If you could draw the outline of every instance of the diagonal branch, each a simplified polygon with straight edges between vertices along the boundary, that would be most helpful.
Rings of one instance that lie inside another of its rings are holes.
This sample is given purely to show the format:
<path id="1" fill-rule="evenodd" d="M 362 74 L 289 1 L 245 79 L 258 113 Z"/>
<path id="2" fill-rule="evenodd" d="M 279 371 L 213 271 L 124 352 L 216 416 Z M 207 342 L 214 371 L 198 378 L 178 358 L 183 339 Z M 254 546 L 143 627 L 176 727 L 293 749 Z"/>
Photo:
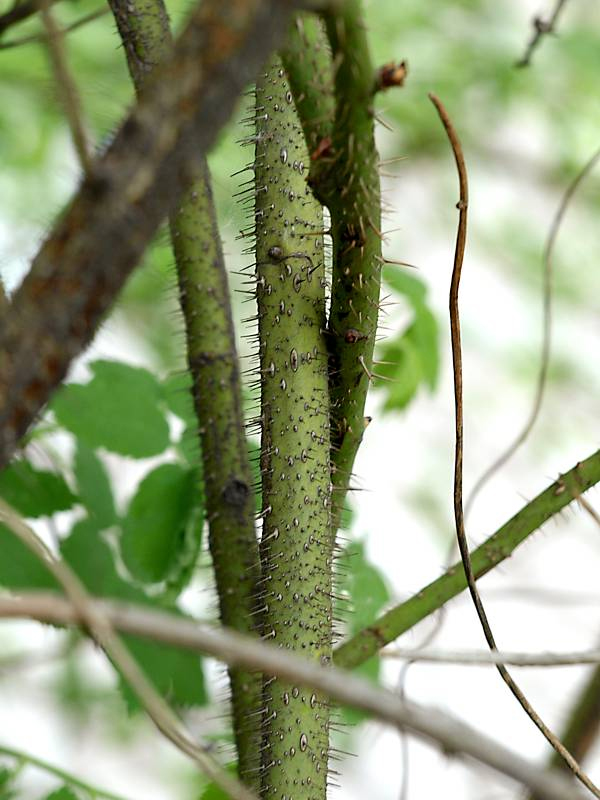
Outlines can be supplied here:
<path id="1" fill-rule="evenodd" d="M 474 577 L 478 580 L 511 555 L 530 535 L 582 494 L 600 481 L 600 449 L 564 474 L 538 495 L 470 554 Z M 467 584 L 461 561 L 451 567 L 441 576 L 407 600 L 386 612 L 373 623 L 339 646 L 334 652 L 334 661 L 339 667 L 352 668 L 363 663 L 385 646 L 413 627 L 467 588 Z"/>
<path id="2" fill-rule="evenodd" d="M 64 376 L 72 359 L 85 348 L 166 213 L 172 209 L 183 187 L 191 180 L 200 153 L 207 151 L 230 114 L 237 95 L 254 74 L 287 25 L 295 0 L 237 0 L 226 5 L 219 0 L 206 0 L 195 9 L 170 58 L 143 92 L 143 96 L 123 123 L 105 154 L 93 165 L 92 172 L 34 260 L 29 273 L 13 297 L 10 311 L 0 325 L 0 468 L 7 463 L 18 442 Z"/>
<path id="3" fill-rule="evenodd" d="M 544 770 L 443 711 L 400 699 L 394 692 L 377 687 L 370 682 L 338 668 L 322 666 L 276 646 L 232 631 L 186 620 L 170 613 L 118 602 L 94 600 L 89 598 L 90 605 L 116 628 L 122 632 L 167 642 L 208 654 L 231 665 L 261 670 L 297 685 L 320 690 L 341 704 L 367 711 L 370 716 L 397 727 L 406 727 L 411 733 L 439 745 L 447 752 L 476 760 L 528 786 L 540 800 L 582 800 L 582 796 L 565 776 Z M 27 618 L 58 625 L 81 625 L 82 619 L 77 609 L 67 599 L 51 593 L 30 593 L 15 597 L 0 597 L 0 617 Z"/>

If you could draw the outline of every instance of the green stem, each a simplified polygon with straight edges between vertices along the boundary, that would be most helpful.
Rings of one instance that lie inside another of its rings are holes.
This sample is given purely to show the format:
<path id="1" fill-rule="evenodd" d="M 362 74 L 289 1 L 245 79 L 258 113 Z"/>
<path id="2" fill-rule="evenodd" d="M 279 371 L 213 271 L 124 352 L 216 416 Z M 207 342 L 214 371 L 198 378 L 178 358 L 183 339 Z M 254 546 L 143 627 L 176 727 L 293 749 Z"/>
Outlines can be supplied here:
<path id="1" fill-rule="evenodd" d="M 335 519 L 337 524 L 349 483 L 356 453 L 364 432 L 364 410 L 367 392 L 372 376 L 373 354 L 377 325 L 381 271 L 380 188 L 377 151 L 375 147 L 373 109 L 373 70 L 360 0 L 348 0 L 339 9 L 324 14 L 335 66 L 335 89 L 336 105 L 330 161 L 323 161 L 322 173 L 314 178 L 316 194 L 330 210 L 334 253 L 328 340 L 330 359 L 330 391 L 332 411 L 332 451 Z"/>
<path id="2" fill-rule="evenodd" d="M 251 473 L 245 437 L 238 363 L 228 284 L 206 161 L 202 158 L 194 180 L 181 199 L 177 211 L 171 215 L 170 226 L 186 332 L 188 362 L 193 381 L 193 392 L 201 442 L 207 515 L 209 523 L 209 545 L 214 567 L 222 624 L 241 632 L 252 633 L 255 629 L 253 612 L 259 569 L 259 559 L 254 518 L 255 511 Z M 167 13 L 162 0 L 147 0 L 137 8 L 131 0 L 110 0 L 126 51 L 129 68 L 138 94 L 156 65 L 166 57 L 172 45 Z M 232 698 L 233 725 L 238 757 L 238 772 L 247 784 L 256 788 L 259 760 L 256 727 L 249 723 L 251 713 L 259 707 L 261 692 L 260 676 L 240 669 L 229 669 Z"/>
<path id="3" fill-rule="evenodd" d="M 255 200 L 258 320 L 260 342 L 263 502 L 264 527 L 261 546 L 264 638 L 325 664 L 331 660 L 331 574 L 332 540 L 330 532 L 329 410 L 326 344 L 324 340 L 325 312 L 322 213 L 306 182 L 308 154 L 285 74 L 279 59 L 272 59 L 256 86 L 256 125 Z M 328 705 L 320 695 L 268 676 L 264 685 L 262 764 L 262 796 L 314 800 L 326 797 L 329 719 Z"/>
<path id="4" fill-rule="evenodd" d="M 289 81 L 298 114 L 312 163 L 321 163 L 323 156 L 317 157 L 320 149 L 326 148 L 331 139 L 335 108 L 333 88 L 333 72 L 331 55 L 321 20 L 313 14 L 306 13 L 297 15 L 290 28 L 281 56 Z"/>
<path id="5" fill-rule="evenodd" d="M 97 787 L 56 766 L 51 764 L 40 758 L 33 756 L 22 751 L 8 746 L 0 745 L 0 754 L 16 759 L 21 762 L 24 762 L 59 778 L 67 784 L 81 789 L 90 795 L 95 798 L 105 798 L 105 800 L 123 800 L 125 799 L 121 796 Z"/>
<path id="6" fill-rule="evenodd" d="M 531 534 L 580 495 L 600 481 L 600 450 L 579 463 L 536 497 L 500 528 L 470 555 L 475 578 L 480 578 L 508 557 Z M 372 624 L 339 646 L 334 652 L 334 661 L 337 666 L 350 669 L 359 665 L 425 618 L 442 607 L 445 603 L 463 591 L 467 586 L 462 563 L 458 562 L 443 575 L 409 599 L 387 612 Z"/>

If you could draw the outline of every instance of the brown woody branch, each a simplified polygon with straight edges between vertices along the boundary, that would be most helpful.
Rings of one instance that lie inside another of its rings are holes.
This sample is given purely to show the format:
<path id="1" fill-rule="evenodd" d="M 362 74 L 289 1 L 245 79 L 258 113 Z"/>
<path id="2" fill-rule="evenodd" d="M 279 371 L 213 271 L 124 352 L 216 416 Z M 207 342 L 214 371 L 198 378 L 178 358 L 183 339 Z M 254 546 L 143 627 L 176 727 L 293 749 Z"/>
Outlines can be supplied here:
<path id="1" fill-rule="evenodd" d="M 233 0 L 225 5 L 219 0 L 205 0 L 193 13 L 170 58 L 145 89 L 139 101 L 120 128 L 106 153 L 93 164 L 91 173 L 33 261 L 31 270 L 14 296 L 9 312 L 0 325 L 0 468 L 7 463 L 19 441 L 65 375 L 71 361 L 85 348 L 166 213 L 171 210 L 180 192 L 191 179 L 200 153 L 206 152 L 231 113 L 237 95 L 254 74 L 285 29 L 296 0 Z"/>

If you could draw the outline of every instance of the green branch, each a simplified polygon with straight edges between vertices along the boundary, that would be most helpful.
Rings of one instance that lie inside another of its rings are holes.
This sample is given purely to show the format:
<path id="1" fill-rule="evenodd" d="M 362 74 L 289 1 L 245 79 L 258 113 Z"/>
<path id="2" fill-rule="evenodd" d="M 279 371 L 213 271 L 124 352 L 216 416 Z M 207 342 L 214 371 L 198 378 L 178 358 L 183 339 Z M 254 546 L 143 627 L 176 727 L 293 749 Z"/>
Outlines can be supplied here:
<path id="1" fill-rule="evenodd" d="M 210 548 L 214 569 L 222 624 L 241 632 L 253 633 L 256 584 L 259 576 L 259 559 L 254 520 L 255 511 L 251 473 L 245 437 L 238 363 L 228 284 L 206 161 L 202 158 L 194 180 L 182 197 L 177 211 L 171 215 L 170 226 L 186 332 L 188 362 L 193 381 L 193 392 L 200 433 Z M 110 0 L 127 56 L 128 65 L 138 94 L 155 66 L 166 58 L 172 47 L 167 13 L 162 0 L 147 0 L 138 7 L 130 0 Z M 259 759 L 255 727 L 248 722 L 261 701 L 260 675 L 237 669 L 229 669 L 232 694 L 233 726 L 238 755 L 238 772 L 250 786 L 257 781 Z"/>
<path id="2" fill-rule="evenodd" d="M 531 501 L 471 554 L 472 567 L 476 578 L 480 578 L 508 557 L 531 534 L 580 495 L 600 481 L 600 450 L 584 461 L 579 463 Z M 467 585 L 462 565 L 459 561 L 443 575 L 409 599 L 387 612 L 372 624 L 339 646 L 334 653 L 334 662 L 338 667 L 351 668 L 360 665 L 386 645 L 393 641 L 465 589 Z"/>
<path id="3" fill-rule="evenodd" d="M 308 154 L 282 64 L 276 57 L 270 61 L 256 86 L 256 143 L 255 184 L 250 188 L 255 196 L 257 294 L 261 383 L 261 457 L 264 520 L 261 547 L 263 599 L 262 607 L 263 637 L 285 649 L 294 650 L 322 664 L 331 661 L 331 615 L 330 454 L 327 352 L 324 338 L 325 316 L 325 285 L 321 209 L 306 182 Z M 261 788 L 263 797 L 309 800 L 326 796 L 329 746 L 329 708 L 321 694 L 303 690 L 284 680 L 267 677 L 264 686 Z"/>
<path id="4" fill-rule="evenodd" d="M 334 496 L 334 514 L 337 521 L 349 483 L 356 453 L 364 432 L 364 410 L 367 392 L 372 376 L 373 353 L 377 327 L 381 269 L 380 188 L 377 153 L 374 140 L 373 91 L 374 70 L 371 61 L 360 0 L 348 0 L 339 10 L 325 13 L 326 27 L 335 66 L 335 93 L 336 105 L 330 157 L 322 161 L 323 169 L 314 181 L 315 193 L 330 208 L 333 242 L 333 268 L 331 292 L 331 309 L 328 327 L 328 345 L 330 357 L 330 392 L 332 411 L 332 452 Z"/>
<path id="5" fill-rule="evenodd" d="M 49 763 L 42 759 L 11 747 L 0 745 L 0 754 L 10 757 L 55 776 L 59 778 L 67 784 L 81 789 L 93 798 L 103 798 L 106 800 L 125 800 L 122 796 L 109 792 L 91 784 L 60 768 Z"/>
<path id="6" fill-rule="evenodd" d="M 331 146 L 331 139 L 335 110 L 335 104 L 333 86 L 333 70 L 330 50 L 320 18 L 312 14 L 304 13 L 295 18 L 290 28 L 281 56 L 288 78 L 311 160 L 311 173 L 314 165 L 323 163 L 324 151 Z"/>

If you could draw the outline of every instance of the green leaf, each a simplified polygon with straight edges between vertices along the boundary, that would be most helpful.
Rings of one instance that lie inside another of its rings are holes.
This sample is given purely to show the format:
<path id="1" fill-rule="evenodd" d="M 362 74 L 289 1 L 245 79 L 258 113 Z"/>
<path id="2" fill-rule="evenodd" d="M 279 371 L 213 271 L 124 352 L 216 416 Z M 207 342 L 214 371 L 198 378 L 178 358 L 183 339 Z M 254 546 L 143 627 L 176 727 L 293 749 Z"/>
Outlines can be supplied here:
<path id="1" fill-rule="evenodd" d="M 203 499 L 198 489 L 198 473 L 194 470 L 187 470 L 176 464 L 163 464 L 147 475 L 141 483 L 124 519 L 121 543 L 123 559 L 131 574 L 144 581 L 157 582 L 164 579 L 170 571 L 184 543 L 184 535 L 192 510 Z"/>
<path id="2" fill-rule="evenodd" d="M 417 311 L 414 321 L 405 334 L 406 338 L 413 343 L 418 353 L 423 377 L 431 391 L 436 387 L 439 370 L 438 327 L 436 319 L 429 309 L 423 304 Z"/>
<path id="3" fill-rule="evenodd" d="M 18 772 L 18 766 L 16 769 L 3 766 L 0 769 L 0 800 L 12 800 L 17 796 L 17 792 L 14 786 L 14 782 Z"/>
<path id="4" fill-rule="evenodd" d="M 207 697 L 201 659 L 198 654 L 160 643 L 127 636 L 123 636 L 130 651 L 159 692 L 170 704 L 180 707 L 206 705 Z M 121 680 L 121 690 L 129 710 L 133 711 L 139 709 L 139 704 L 130 687 Z"/>
<path id="5" fill-rule="evenodd" d="M 76 523 L 69 536 L 61 543 L 61 555 L 73 569 L 89 591 L 96 596 L 113 597 L 123 599 L 143 601 L 145 597 L 142 592 L 122 579 L 118 574 L 113 555 L 108 545 L 99 534 L 100 527 L 96 519 L 87 518 Z"/>
<path id="6" fill-rule="evenodd" d="M 406 407 L 416 394 L 422 378 L 422 366 L 420 357 L 414 343 L 404 335 L 384 344 L 380 351 L 380 362 L 377 367 L 378 374 L 388 379 L 382 388 L 386 394 L 384 410 L 400 410 Z"/>
<path id="7" fill-rule="evenodd" d="M 32 518 L 51 515 L 56 512 L 70 509 L 77 499 L 62 477 L 51 472 L 36 469 L 28 461 L 20 460 L 12 463 L 0 473 L 0 496 L 11 505 L 25 517 Z"/>
<path id="8" fill-rule="evenodd" d="M 117 362 L 107 361 L 96 361 L 90 366 L 95 376 L 86 385 L 68 384 L 58 392 L 51 406 L 59 423 L 92 448 L 103 447 L 113 452 L 138 458 L 148 457 L 162 453 L 169 445 L 169 428 L 160 404 L 162 397 L 161 386 L 151 373 L 144 369 Z"/>
<path id="9" fill-rule="evenodd" d="M 149 597 L 141 590 L 124 581 L 118 574 L 111 550 L 101 537 L 96 522 L 88 518 L 77 523 L 74 527 L 71 534 L 62 544 L 61 551 L 63 557 L 78 575 L 88 590 L 96 596 L 109 597 L 147 605 L 156 608 L 165 608 L 162 599 Z M 163 644 L 124 635 L 124 640 L 144 671 L 160 693 L 178 706 L 204 705 L 207 701 L 201 658 L 196 654 Z M 140 708 L 139 702 L 130 687 L 120 678 L 119 687 L 129 710 L 134 711 Z"/>
<path id="10" fill-rule="evenodd" d="M 192 380 L 188 371 L 170 376 L 162 382 L 165 401 L 170 411 L 186 423 L 186 427 L 197 427 L 198 424 L 194 408 L 192 393 Z"/>
<path id="11" fill-rule="evenodd" d="M 427 292 L 427 288 L 423 281 L 409 273 L 406 269 L 388 266 L 383 269 L 383 277 L 387 285 L 400 294 L 406 297 L 413 307 L 424 304 Z"/>
<path id="12" fill-rule="evenodd" d="M 109 527 L 115 523 L 117 519 L 110 482 L 103 464 L 94 451 L 82 442 L 78 440 L 74 464 L 74 471 L 79 492 L 80 500 L 87 510 L 91 518 L 95 520 L 100 528 Z"/>
<path id="13" fill-rule="evenodd" d="M 11 531 L 0 523 L 0 552 L 2 556 L 0 560 L 0 586 L 11 589 L 18 589 L 57 590 L 59 587 L 50 573 L 42 563 Z"/>
<path id="14" fill-rule="evenodd" d="M 361 541 L 350 545 L 347 549 L 347 559 L 345 563 L 349 566 L 349 572 L 343 584 L 350 597 L 352 611 L 349 618 L 350 629 L 353 634 L 372 623 L 383 606 L 389 601 L 390 597 L 386 584 L 379 570 L 366 559 L 364 545 Z"/>
<path id="15" fill-rule="evenodd" d="M 200 796 L 200 800 L 229 800 L 229 796 L 226 792 L 213 782 L 209 782 L 204 788 Z M 226 765 L 226 770 L 233 775 L 237 775 L 237 765 L 236 761 Z"/>
<path id="16" fill-rule="evenodd" d="M 349 634 L 352 635 L 373 622 L 377 617 L 382 608 L 390 599 L 389 591 L 379 570 L 366 559 L 364 544 L 356 541 L 347 547 L 341 559 L 349 571 L 339 582 L 339 588 L 345 590 L 350 602 L 350 611 L 347 615 Z M 380 669 L 380 658 L 374 655 L 355 670 L 356 674 L 375 683 L 378 681 Z M 341 714 L 344 723 L 357 724 L 368 717 L 365 713 L 355 709 L 343 708 Z"/>
<path id="17" fill-rule="evenodd" d="M 79 800 L 79 796 L 69 787 L 67 785 L 63 785 L 63 786 L 46 796 L 43 800 Z"/>

